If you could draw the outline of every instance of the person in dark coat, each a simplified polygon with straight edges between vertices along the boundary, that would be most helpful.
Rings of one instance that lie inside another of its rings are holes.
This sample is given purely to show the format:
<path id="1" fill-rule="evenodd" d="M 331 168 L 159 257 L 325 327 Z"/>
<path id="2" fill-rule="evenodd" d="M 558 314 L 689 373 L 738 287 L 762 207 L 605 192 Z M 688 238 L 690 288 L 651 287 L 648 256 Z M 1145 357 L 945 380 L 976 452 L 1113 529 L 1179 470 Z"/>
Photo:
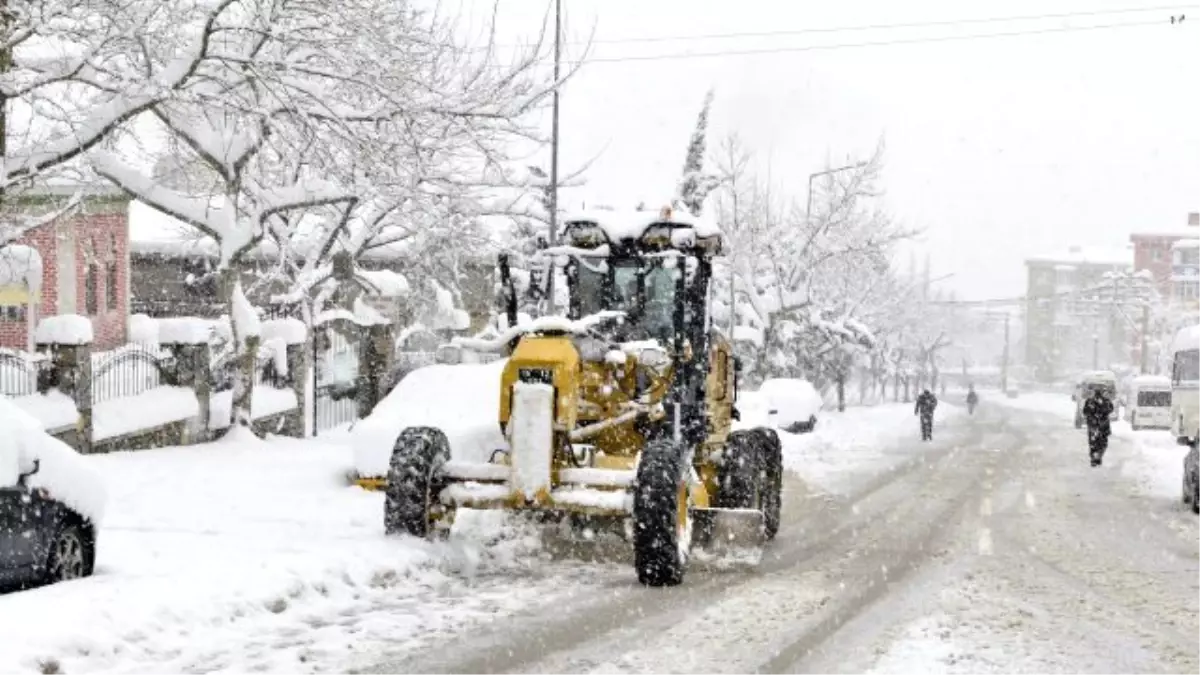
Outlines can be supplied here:
<path id="1" fill-rule="evenodd" d="M 978 403 L 978 395 L 973 386 L 974 385 L 969 385 L 969 390 L 966 398 L 969 414 L 973 414 L 974 409 Z"/>
<path id="2" fill-rule="evenodd" d="M 923 441 L 931 441 L 932 437 L 933 417 L 938 401 L 935 395 L 928 389 L 924 389 L 917 398 L 914 413 L 920 417 L 921 431 Z"/>
<path id="3" fill-rule="evenodd" d="M 1104 390 L 1096 388 L 1084 404 L 1083 413 L 1087 427 L 1091 467 L 1101 466 L 1103 456 L 1107 448 L 1109 436 L 1111 435 L 1111 416 L 1114 410 L 1113 404 L 1109 399 Z"/>

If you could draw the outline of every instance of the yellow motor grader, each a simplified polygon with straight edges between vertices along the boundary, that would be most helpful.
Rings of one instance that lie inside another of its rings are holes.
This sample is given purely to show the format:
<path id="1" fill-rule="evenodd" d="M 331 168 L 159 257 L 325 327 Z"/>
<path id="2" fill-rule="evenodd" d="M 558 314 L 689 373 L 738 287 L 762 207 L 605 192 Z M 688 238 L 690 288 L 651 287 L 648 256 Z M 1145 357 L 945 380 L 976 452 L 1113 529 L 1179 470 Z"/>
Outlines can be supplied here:
<path id="1" fill-rule="evenodd" d="M 779 438 L 771 429 L 731 430 L 736 413 L 736 365 L 729 340 L 713 328 L 709 314 L 713 260 L 723 249 L 719 231 L 696 218 L 666 208 L 659 212 L 595 212 L 566 219 L 563 245 L 542 253 L 565 273 L 570 300 L 568 317 L 545 317 L 517 326 L 516 295 L 506 261 L 499 265 L 510 329 L 498 342 L 509 356 L 500 379 L 498 422 L 506 442 L 487 463 L 452 460 L 446 436 L 439 429 L 410 427 L 401 432 L 393 448 L 385 491 L 385 530 L 428 538 L 449 528 L 457 508 L 532 511 L 554 518 L 611 527 L 631 542 L 638 581 L 651 587 L 681 584 L 691 548 L 761 547 L 777 533 L 780 518 L 782 470 Z"/>

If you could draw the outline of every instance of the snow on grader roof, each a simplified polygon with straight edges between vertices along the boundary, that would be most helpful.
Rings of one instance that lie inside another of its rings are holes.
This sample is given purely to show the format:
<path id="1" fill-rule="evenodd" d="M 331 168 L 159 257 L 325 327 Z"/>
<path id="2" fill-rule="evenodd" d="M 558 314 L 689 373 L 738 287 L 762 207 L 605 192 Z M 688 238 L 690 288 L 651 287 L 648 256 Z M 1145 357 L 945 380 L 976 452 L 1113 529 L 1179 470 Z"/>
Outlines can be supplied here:
<path id="1" fill-rule="evenodd" d="M 590 209 L 566 214 L 563 220 L 566 230 L 565 243 L 577 248 L 594 248 L 605 244 L 626 245 L 636 242 L 674 249 L 689 250 L 712 255 L 721 253 L 721 233 L 714 221 L 692 214 L 684 209 L 668 206 L 658 210 L 618 210 Z"/>

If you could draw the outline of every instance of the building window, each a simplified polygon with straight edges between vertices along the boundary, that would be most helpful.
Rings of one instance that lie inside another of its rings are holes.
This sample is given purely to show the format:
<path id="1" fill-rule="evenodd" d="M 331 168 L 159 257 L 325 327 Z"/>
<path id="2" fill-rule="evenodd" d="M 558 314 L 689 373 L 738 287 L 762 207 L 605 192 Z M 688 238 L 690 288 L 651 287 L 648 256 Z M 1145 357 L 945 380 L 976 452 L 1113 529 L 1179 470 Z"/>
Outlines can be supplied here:
<path id="1" fill-rule="evenodd" d="M 0 320 L 12 322 L 22 322 L 26 320 L 26 307 L 23 305 L 6 305 L 0 307 Z"/>
<path id="2" fill-rule="evenodd" d="M 1151 257 L 1154 262 L 1160 262 L 1162 259 L 1162 250 L 1159 246 L 1152 249 L 1152 253 Z"/>
<path id="3" fill-rule="evenodd" d="M 116 261 L 111 261 L 106 264 L 106 289 L 107 309 L 114 310 L 118 307 L 118 280 L 117 273 L 118 267 Z"/>
<path id="4" fill-rule="evenodd" d="M 94 315 L 98 314 L 98 278 L 99 274 L 98 265 L 93 262 L 87 265 L 87 271 L 85 277 L 85 310 L 88 315 Z"/>

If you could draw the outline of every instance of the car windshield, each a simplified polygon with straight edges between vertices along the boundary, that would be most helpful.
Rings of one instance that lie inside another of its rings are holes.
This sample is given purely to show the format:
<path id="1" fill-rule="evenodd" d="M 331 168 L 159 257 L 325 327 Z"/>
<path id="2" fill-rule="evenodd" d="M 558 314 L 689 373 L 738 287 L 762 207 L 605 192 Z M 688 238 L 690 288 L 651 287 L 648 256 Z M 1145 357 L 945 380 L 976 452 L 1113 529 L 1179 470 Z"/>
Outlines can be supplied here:
<path id="1" fill-rule="evenodd" d="M 653 262 L 630 260 L 611 263 L 607 273 L 596 267 L 580 262 L 577 269 L 573 292 L 578 315 L 585 316 L 604 310 L 624 311 L 627 317 L 625 338 L 630 339 L 650 339 L 669 340 L 672 334 L 678 275 L 678 267 L 669 267 L 657 261 Z M 606 296 L 604 287 L 607 275 L 611 275 L 611 295 Z"/>

